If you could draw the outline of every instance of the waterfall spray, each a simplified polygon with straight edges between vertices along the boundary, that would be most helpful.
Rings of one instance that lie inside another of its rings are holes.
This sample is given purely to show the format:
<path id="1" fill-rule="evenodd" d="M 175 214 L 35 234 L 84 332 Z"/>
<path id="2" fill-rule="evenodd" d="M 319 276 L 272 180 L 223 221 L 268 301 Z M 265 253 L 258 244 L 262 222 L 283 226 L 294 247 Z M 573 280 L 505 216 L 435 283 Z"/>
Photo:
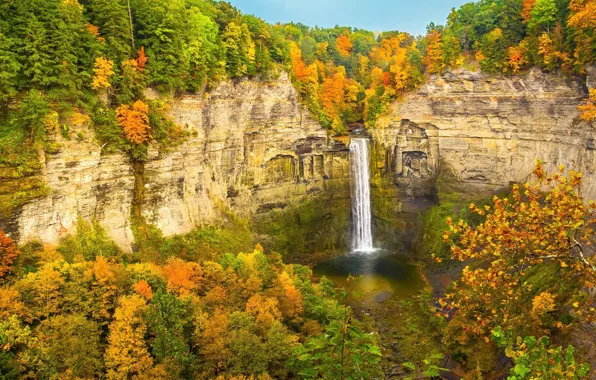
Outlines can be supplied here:
<path id="1" fill-rule="evenodd" d="M 352 138 L 350 145 L 350 152 L 352 176 L 352 217 L 353 221 L 352 240 L 352 250 L 360 252 L 369 252 L 374 251 L 372 237 L 372 229 L 371 224 L 372 218 L 370 192 L 370 177 L 369 166 L 368 139 L 364 138 Z"/>

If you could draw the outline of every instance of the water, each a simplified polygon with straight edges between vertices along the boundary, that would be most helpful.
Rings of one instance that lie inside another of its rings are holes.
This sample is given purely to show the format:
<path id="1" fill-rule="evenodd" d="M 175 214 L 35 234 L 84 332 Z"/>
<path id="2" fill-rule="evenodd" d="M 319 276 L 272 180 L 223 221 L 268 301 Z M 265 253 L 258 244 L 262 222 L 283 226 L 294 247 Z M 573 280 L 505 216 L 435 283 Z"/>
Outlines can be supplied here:
<path id="1" fill-rule="evenodd" d="M 358 252 L 374 252 L 371 222 L 372 218 L 370 192 L 370 177 L 369 166 L 368 139 L 364 138 L 352 138 L 350 145 L 350 150 L 352 177 L 352 216 L 353 220 L 352 241 L 352 250 Z"/>
<path id="2" fill-rule="evenodd" d="M 358 278 L 352 285 L 352 290 L 359 290 L 365 299 L 373 300 L 380 295 L 389 291 L 391 298 L 403 299 L 416 294 L 424 287 L 424 282 L 419 270 L 416 266 L 406 263 L 403 257 L 388 251 L 378 250 L 370 253 L 349 253 L 318 264 L 313 269 L 315 276 L 320 277 L 324 276 L 331 280 L 337 285 L 345 288 L 347 284 L 347 279 L 350 274 Z"/>

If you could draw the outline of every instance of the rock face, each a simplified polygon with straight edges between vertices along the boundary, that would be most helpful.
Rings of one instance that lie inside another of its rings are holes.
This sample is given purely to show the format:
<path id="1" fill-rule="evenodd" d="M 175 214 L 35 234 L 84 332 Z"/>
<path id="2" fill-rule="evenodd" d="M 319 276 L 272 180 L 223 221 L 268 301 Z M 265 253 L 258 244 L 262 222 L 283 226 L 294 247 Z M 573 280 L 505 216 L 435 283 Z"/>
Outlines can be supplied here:
<path id="1" fill-rule="evenodd" d="M 310 223 L 311 233 L 298 232 L 286 240 L 288 245 L 297 244 L 295 236 L 309 242 L 320 241 L 326 236 L 349 233 L 349 155 L 346 145 L 329 138 L 327 133 L 298 102 L 298 96 L 286 75 L 271 83 L 250 82 L 223 83 L 208 96 L 188 96 L 171 101 L 171 116 L 190 134 L 185 142 L 167 152 L 151 148 L 141 173 L 125 155 L 104 153 L 89 131 L 79 131 L 83 138 L 65 140 L 58 136 L 59 151 L 46 155 L 43 175 L 51 191 L 48 196 L 27 204 L 1 228 L 10 229 L 21 242 L 36 238 L 54 244 L 63 233 L 72 231 L 78 217 L 97 219 L 122 248 L 130 249 L 134 239 L 131 227 L 132 208 L 167 235 L 187 232 L 198 226 L 216 223 L 230 213 L 243 217 L 262 220 L 279 230 Z M 526 180 L 540 158 L 550 170 L 562 164 L 585 173 L 584 197 L 596 199 L 596 135 L 593 127 L 579 120 L 577 106 L 587 94 L 586 83 L 536 71 L 514 77 L 496 77 L 460 70 L 432 77 L 416 92 L 395 103 L 389 115 L 381 119 L 373 131 L 372 188 L 377 244 L 382 245 L 412 239 L 410 224 L 415 222 L 417 213 L 435 202 L 437 193 L 472 198 L 487 195 L 512 183 Z M 286 217 L 282 228 L 276 213 L 311 200 L 321 201 L 301 211 L 302 215 Z M 596 68 L 587 68 L 588 86 L 596 84 Z"/>
<path id="2" fill-rule="evenodd" d="M 514 182 L 526 181 L 539 158 L 543 161 L 547 169 L 552 170 L 562 164 L 571 169 L 584 172 L 586 179 L 583 190 L 585 198 L 596 198 L 596 134 L 594 128 L 579 120 L 577 107 L 586 95 L 586 86 L 583 82 L 537 71 L 514 77 L 492 77 L 479 73 L 459 70 L 430 78 L 419 90 L 396 103 L 390 115 L 379 121 L 376 129 L 372 132 L 376 145 L 376 176 L 394 184 L 401 198 L 418 199 L 425 196 L 431 196 L 437 185 L 441 194 L 454 194 L 472 198 L 489 194 Z"/>
<path id="3" fill-rule="evenodd" d="M 344 200 L 349 198 L 349 156 L 345 145 L 327 137 L 327 133 L 298 102 L 298 96 L 286 75 L 271 83 L 250 82 L 223 83 L 207 97 L 189 95 L 171 102 L 173 120 L 189 132 L 189 138 L 181 145 L 165 153 L 150 147 L 149 158 L 140 174 L 135 175 L 132 162 L 121 154 L 101 154 L 101 147 L 92 139 L 85 141 L 60 141 L 59 153 L 47 154 L 44 175 L 51 190 L 48 196 L 25 205 L 16 216 L 19 240 L 39 239 L 49 243 L 57 242 L 61 234 L 72 231 L 78 217 L 97 219 L 121 247 L 128 249 L 132 247 L 131 216 L 135 191 L 143 193 L 137 204 L 146 221 L 155 225 L 166 235 L 185 233 L 198 226 L 217 223 L 227 212 L 246 217 L 301 203 L 306 199 Z"/>

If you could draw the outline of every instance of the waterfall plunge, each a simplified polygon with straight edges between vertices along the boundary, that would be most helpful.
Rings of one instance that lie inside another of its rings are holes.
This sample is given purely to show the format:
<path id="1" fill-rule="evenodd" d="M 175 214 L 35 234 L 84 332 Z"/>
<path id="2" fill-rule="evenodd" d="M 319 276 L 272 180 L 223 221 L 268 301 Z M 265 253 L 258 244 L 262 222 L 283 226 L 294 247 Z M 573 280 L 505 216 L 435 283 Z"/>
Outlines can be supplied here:
<path id="1" fill-rule="evenodd" d="M 352 241 L 352 250 L 358 252 L 370 252 L 374 251 L 372 237 L 372 229 L 371 224 L 372 218 L 370 192 L 370 177 L 369 166 L 368 139 L 364 138 L 352 138 L 350 145 L 350 152 L 352 176 L 352 216 L 353 220 Z"/>

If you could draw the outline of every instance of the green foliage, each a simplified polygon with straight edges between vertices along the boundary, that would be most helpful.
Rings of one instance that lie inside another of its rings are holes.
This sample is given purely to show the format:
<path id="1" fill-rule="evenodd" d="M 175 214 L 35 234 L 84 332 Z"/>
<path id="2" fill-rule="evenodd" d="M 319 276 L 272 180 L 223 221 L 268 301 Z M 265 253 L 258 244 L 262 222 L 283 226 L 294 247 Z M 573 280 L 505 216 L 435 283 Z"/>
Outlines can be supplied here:
<path id="1" fill-rule="evenodd" d="M 306 201 L 294 207 L 286 207 L 282 209 L 276 209 L 256 217 L 253 223 L 253 228 L 259 239 L 265 247 L 285 255 L 297 255 L 308 252 L 332 250 L 343 247 L 349 220 L 349 206 L 343 202 L 322 205 L 321 201 Z"/>
<path id="2" fill-rule="evenodd" d="M 158 363 L 165 363 L 170 373 L 175 373 L 186 367 L 193 359 L 190 352 L 190 348 L 185 339 L 185 324 L 189 322 L 189 313 L 190 307 L 181 300 L 172 295 L 159 291 L 151 298 L 151 304 L 146 317 L 149 324 L 149 331 L 152 336 L 152 341 L 151 346 L 153 355 L 156 359 Z"/>
<path id="3" fill-rule="evenodd" d="M 434 354 L 430 355 L 427 355 L 425 359 L 423 359 L 421 367 L 417 367 L 414 363 L 410 362 L 406 362 L 402 364 L 405 368 L 412 372 L 412 376 L 409 375 L 404 379 L 409 380 L 425 378 L 434 378 L 439 377 L 442 371 L 447 371 L 447 369 L 440 367 L 440 363 L 443 359 L 443 355 L 439 354 Z"/>
<path id="4" fill-rule="evenodd" d="M 510 331 L 503 331 L 499 326 L 493 331 L 492 338 L 501 348 L 505 348 L 505 354 L 513 360 L 513 366 L 510 370 L 508 380 L 541 379 L 578 379 L 587 378 L 591 367 L 587 364 L 577 362 L 575 356 L 575 350 L 573 346 L 569 345 L 564 349 L 560 346 L 551 345 L 549 338 L 545 336 L 538 338 L 533 336 L 519 337 L 514 341 Z"/>
<path id="5" fill-rule="evenodd" d="M 67 262 L 72 263 L 80 260 L 91 261 L 98 257 L 114 258 L 119 256 L 122 252 L 119 248 L 109 237 L 106 231 L 101 227 L 97 221 L 89 222 L 80 217 L 77 220 L 76 232 L 72 235 L 68 235 L 62 239 L 58 250 L 63 256 Z"/>
<path id="6" fill-rule="evenodd" d="M 531 12 L 531 18 L 528 23 L 528 27 L 531 31 L 535 32 L 544 31 L 549 31 L 555 26 L 557 10 L 557 5 L 555 0 L 537 0 Z"/>
<path id="7" fill-rule="evenodd" d="M 302 346 L 298 346 L 291 364 L 303 378 L 312 379 L 364 379 L 379 377 L 379 364 L 382 354 L 377 344 L 378 338 L 365 332 L 358 321 L 354 318 L 350 309 L 346 305 L 340 318 L 331 321 L 323 334 L 308 339 Z M 340 298 L 346 303 L 350 293 L 350 283 L 355 279 L 349 275 L 347 289 L 339 292 Z"/>
<path id="8" fill-rule="evenodd" d="M 422 226 L 421 229 L 421 237 L 419 238 L 417 248 L 418 252 L 424 255 L 430 255 L 441 260 L 448 259 L 451 255 L 450 250 L 450 246 L 444 242 L 443 236 L 447 227 L 447 219 L 454 216 L 454 203 L 439 203 L 424 214 L 422 214 L 420 218 Z"/>
<path id="9" fill-rule="evenodd" d="M 32 89 L 20 104 L 15 120 L 32 142 L 45 139 L 46 135 L 46 117 L 50 112 L 51 110 L 47 101 L 39 91 Z"/>

